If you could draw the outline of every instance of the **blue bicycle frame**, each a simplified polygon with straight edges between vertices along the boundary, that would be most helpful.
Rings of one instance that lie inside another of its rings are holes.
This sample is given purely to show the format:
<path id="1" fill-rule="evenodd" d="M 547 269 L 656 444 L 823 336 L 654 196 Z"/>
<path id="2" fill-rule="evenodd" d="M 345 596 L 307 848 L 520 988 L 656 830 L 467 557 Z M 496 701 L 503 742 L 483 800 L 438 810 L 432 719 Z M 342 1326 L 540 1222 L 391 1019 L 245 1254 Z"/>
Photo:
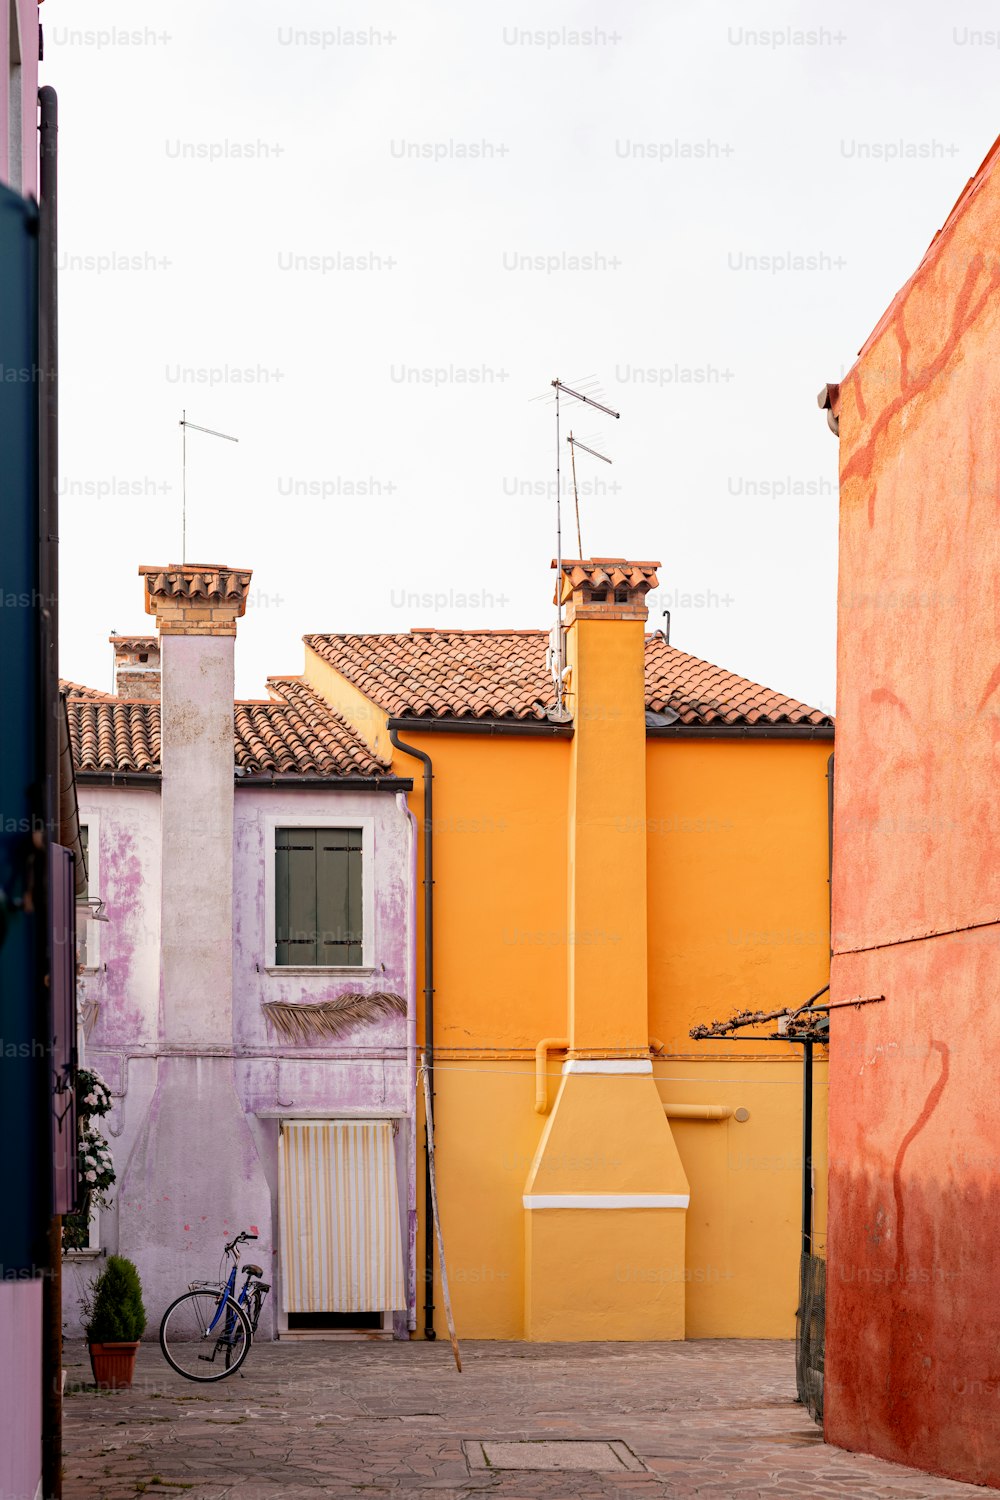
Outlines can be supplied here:
<path id="1" fill-rule="evenodd" d="M 223 1309 L 228 1308 L 228 1299 L 232 1298 L 245 1312 L 253 1332 L 253 1325 L 249 1312 L 245 1307 L 249 1285 L 249 1278 L 245 1279 L 243 1287 L 238 1296 L 236 1294 L 236 1282 L 238 1266 L 238 1260 L 235 1256 L 239 1244 L 245 1240 L 255 1240 L 258 1235 L 241 1232 L 226 1248 L 226 1254 L 234 1253 L 234 1262 L 228 1278 L 220 1293 L 217 1311 L 208 1329 L 209 1333 L 213 1331 L 222 1315 Z M 233 1324 L 235 1320 L 230 1311 L 224 1336 L 230 1343 L 233 1339 Z"/>

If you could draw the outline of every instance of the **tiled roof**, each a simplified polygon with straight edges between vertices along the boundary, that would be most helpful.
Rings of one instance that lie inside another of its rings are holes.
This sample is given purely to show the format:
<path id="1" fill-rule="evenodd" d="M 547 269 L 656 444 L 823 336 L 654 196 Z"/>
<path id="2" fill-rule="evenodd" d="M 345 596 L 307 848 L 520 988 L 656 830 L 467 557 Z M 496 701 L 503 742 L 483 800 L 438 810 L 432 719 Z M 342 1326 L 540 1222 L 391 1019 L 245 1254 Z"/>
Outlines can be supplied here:
<path id="1" fill-rule="evenodd" d="M 555 698 L 546 664 L 547 631 L 471 631 L 415 630 L 407 634 L 306 636 L 306 644 L 388 714 L 400 717 L 542 720 Z M 661 635 L 646 636 L 646 708 L 656 712 L 673 711 L 685 725 L 832 724 L 832 720 L 822 712 L 670 646 Z"/>
<path id="2" fill-rule="evenodd" d="M 156 702 L 125 700 L 84 689 L 88 696 L 78 696 L 73 685 L 63 683 L 71 691 L 67 703 L 74 768 L 76 772 L 158 772 L 160 768 L 160 705 Z"/>
<path id="3" fill-rule="evenodd" d="M 298 678 L 271 678 L 268 685 L 273 697 L 262 702 L 240 701 L 234 705 L 234 765 L 248 775 L 307 775 L 333 778 L 387 776 L 388 770 L 336 712 Z M 74 770 L 86 773 L 160 773 L 161 705 L 157 702 L 120 698 L 65 682 Z"/>
<path id="4" fill-rule="evenodd" d="M 646 637 L 645 668 L 646 708 L 655 712 L 673 711 L 681 724 L 706 726 L 715 725 L 793 724 L 828 726 L 834 721 L 823 712 L 684 652 L 668 644 L 660 634 Z"/>
<path id="5" fill-rule="evenodd" d="M 91 688 L 65 679 L 60 679 L 60 689 L 71 697 L 95 699 L 102 699 L 108 696 L 104 691 Z"/>
<path id="6" fill-rule="evenodd" d="M 239 701 L 235 707 L 236 764 L 250 773 L 303 774 L 334 777 L 355 776 L 373 777 L 386 774 L 387 768 L 339 715 L 299 678 L 268 678 L 272 699 L 265 702 Z"/>
<path id="7" fill-rule="evenodd" d="M 306 644 L 383 709 L 393 716 L 464 717 L 491 719 L 542 720 L 553 699 L 551 678 L 545 666 L 547 631 L 474 631 L 414 630 L 407 634 L 351 635 L 307 635 Z"/>

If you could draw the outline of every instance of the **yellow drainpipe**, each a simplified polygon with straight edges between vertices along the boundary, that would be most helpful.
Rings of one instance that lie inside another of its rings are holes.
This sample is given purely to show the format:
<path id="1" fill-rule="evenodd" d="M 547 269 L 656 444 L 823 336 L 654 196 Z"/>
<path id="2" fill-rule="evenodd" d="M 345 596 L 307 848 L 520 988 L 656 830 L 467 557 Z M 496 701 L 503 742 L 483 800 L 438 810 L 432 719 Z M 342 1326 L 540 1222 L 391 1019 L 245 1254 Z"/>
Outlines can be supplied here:
<path id="1" fill-rule="evenodd" d="M 733 1107 L 718 1105 L 681 1104 L 664 1103 L 664 1108 L 667 1119 L 719 1121 L 732 1117 L 734 1111 Z M 657 1038 L 650 1036 L 649 1045 L 652 1054 L 657 1055 L 663 1052 L 665 1044 Z"/>
<path id="2" fill-rule="evenodd" d="M 535 1111 L 545 1115 L 548 1111 L 547 1086 L 547 1055 L 549 1051 L 564 1050 L 569 1047 L 569 1039 L 565 1037 L 549 1037 L 541 1039 L 535 1048 L 535 1068 L 536 1080 Z"/>
<path id="3" fill-rule="evenodd" d="M 663 1105 L 667 1119 L 719 1121 L 729 1118 L 733 1115 L 734 1111 L 732 1106 L 704 1104 L 680 1104 L 666 1103 Z"/>

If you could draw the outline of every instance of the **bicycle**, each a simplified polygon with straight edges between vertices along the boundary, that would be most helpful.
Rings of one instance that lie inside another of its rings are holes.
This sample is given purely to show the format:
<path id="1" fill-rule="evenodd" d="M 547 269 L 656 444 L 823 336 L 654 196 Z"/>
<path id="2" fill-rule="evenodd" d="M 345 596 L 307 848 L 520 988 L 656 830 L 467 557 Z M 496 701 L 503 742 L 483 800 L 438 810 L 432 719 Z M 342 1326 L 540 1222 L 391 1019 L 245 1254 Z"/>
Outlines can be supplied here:
<path id="1" fill-rule="evenodd" d="M 261 1281 L 262 1267 L 248 1263 L 243 1268 L 243 1284 L 237 1297 L 236 1286 L 240 1244 L 259 1237 L 242 1230 L 224 1249 L 220 1270 L 227 1259 L 233 1261 L 228 1278 L 214 1282 L 195 1282 L 168 1307 L 162 1318 L 159 1333 L 161 1351 L 170 1366 L 184 1378 L 203 1382 L 217 1381 L 237 1372 L 249 1353 L 270 1284 Z"/>

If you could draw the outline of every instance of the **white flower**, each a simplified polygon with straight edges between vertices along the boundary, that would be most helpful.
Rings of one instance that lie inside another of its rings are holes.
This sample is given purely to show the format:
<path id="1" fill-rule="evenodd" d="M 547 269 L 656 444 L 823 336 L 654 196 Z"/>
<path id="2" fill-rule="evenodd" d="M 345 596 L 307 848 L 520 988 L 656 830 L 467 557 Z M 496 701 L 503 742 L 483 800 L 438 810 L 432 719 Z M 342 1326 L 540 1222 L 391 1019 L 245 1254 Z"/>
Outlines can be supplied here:
<path id="1" fill-rule="evenodd" d="M 92 1182 L 96 1181 L 97 1175 L 96 1171 L 92 1170 L 89 1170 L 84 1173 L 85 1178 L 88 1182 Z"/>

